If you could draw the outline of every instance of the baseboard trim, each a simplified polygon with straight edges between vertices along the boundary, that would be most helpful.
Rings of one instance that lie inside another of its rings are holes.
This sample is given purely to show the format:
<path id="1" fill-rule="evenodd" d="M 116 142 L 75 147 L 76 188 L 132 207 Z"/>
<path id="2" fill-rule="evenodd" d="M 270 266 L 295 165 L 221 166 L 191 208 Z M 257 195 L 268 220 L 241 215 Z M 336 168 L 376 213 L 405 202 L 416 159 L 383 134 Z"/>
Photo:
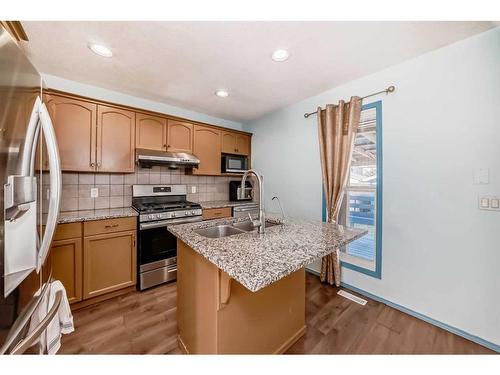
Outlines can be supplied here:
<path id="1" fill-rule="evenodd" d="M 283 354 L 301 338 L 306 332 L 306 327 L 305 325 L 295 333 L 284 343 L 272 354 Z"/>
<path id="2" fill-rule="evenodd" d="M 189 353 L 189 352 L 180 335 L 179 333 L 177 336 L 177 338 L 178 344 L 180 349 L 182 353 L 188 355 Z"/>
<path id="3" fill-rule="evenodd" d="M 490 342 L 479 337 L 447 324 L 436 320 L 420 313 L 393 302 L 392 302 L 346 283 L 341 282 L 341 286 L 365 296 L 369 298 L 387 305 L 400 311 L 438 327 L 476 343 L 494 351 L 500 353 L 500 345 Z M 317 276 L 319 276 L 318 272 L 307 268 L 306 271 Z"/>

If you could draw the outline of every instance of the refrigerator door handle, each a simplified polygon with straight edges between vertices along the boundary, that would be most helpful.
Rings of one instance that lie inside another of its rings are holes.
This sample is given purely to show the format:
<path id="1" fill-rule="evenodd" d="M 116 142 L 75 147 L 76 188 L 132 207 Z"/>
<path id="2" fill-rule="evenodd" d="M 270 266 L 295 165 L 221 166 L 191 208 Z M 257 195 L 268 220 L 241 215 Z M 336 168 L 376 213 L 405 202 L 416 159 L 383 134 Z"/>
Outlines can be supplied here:
<path id="1" fill-rule="evenodd" d="M 38 137 L 40 129 L 40 112 L 41 102 L 40 97 L 37 97 L 34 104 L 30 117 L 27 129 L 26 136 L 23 149 L 22 159 L 22 163 L 21 176 L 34 176 L 34 171 L 35 155 Z"/>
<path id="2" fill-rule="evenodd" d="M 50 190 L 48 211 L 45 231 L 38 252 L 37 271 L 39 272 L 46 258 L 50 248 L 51 243 L 57 224 L 59 212 L 62 186 L 61 185 L 61 174 L 60 161 L 56 138 L 51 119 L 45 104 L 41 103 L 39 112 L 42 131 L 46 141 L 49 167 Z M 31 158 L 33 162 L 35 158 Z"/>
<path id="3" fill-rule="evenodd" d="M 50 291 L 50 287 L 52 280 L 52 273 L 49 274 L 48 280 L 42 287 L 39 294 L 34 297 L 24 308 L 20 313 L 18 317 L 12 326 L 5 340 L 4 345 L 0 349 L 0 355 L 6 354 L 9 350 L 9 348 L 14 347 L 19 345 L 19 341 L 15 344 L 16 340 L 18 340 L 30 321 L 31 318 L 34 313 L 39 307 L 42 302 L 46 297 Z"/>

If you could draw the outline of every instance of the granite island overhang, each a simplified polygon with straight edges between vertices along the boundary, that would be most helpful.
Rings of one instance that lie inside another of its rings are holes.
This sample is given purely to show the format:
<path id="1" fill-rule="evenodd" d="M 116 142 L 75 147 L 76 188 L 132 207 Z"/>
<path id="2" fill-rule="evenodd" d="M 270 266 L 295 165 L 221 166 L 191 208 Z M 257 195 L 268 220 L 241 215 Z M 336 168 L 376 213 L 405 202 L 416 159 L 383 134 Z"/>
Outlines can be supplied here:
<path id="1" fill-rule="evenodd" d="M 265 229 L 266 233 L 262 235 L 254 231 L 217 238 L 207 238 L 195 232 L 200 229 L 236 223 L 246 220 L 231 218 L 170 226 L 168 230 L 177 237 L 177 279 L 177 314 L 180 347 L 187 353 L 204 354 L 214 353 L 257 354 L 282 353 L 305 333 L 305 266 L 363 236 L 367 231 L 322 222 L 290 219 L 282 222 L 277 219 L 268 219 L 280 224 Z"/>

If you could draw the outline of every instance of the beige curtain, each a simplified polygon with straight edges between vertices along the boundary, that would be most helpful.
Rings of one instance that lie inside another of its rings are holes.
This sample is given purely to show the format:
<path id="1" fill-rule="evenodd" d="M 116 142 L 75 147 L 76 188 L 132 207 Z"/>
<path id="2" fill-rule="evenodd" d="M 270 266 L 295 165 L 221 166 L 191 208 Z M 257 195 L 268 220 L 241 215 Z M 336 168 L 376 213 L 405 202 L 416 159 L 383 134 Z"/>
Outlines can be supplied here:
<path id="1" fill-rule="evenodd" d="M 360 97 L 352 97 L 350 102 L 339 101 L 339 105 L 327 105 L 324 111 L 319 108 L 317 113 L 323 185 L 326 200 L 327 216 L 327 221 L 331 223 L 337 222 L 348 177 L 354 140 L 360 119 L 361 101 Z M 339 249 L 322 259 L 320 279 L 332 285 L 340 286 L 340 258 Z"/>

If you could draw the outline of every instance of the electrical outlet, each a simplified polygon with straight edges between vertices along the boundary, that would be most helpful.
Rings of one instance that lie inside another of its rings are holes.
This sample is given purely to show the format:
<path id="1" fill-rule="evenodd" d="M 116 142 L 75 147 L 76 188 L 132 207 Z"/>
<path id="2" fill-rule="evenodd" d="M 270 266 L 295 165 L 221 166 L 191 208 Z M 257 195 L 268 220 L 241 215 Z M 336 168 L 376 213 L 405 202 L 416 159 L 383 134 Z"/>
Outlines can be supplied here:
<path id="1" fill-rule="evenodd" d="M 90 194 L 91 198 L 97 198 L 99 196 L 98 192 L 98 188 L 91 188 L 90 190 Z"/>
<path id="2" fill-rule="evenodd" d="M 192 194 L 196 193 L 197 189 L 197 187 L 195 186 L 191 186 L 191 193 L 194 193 Z"/>

